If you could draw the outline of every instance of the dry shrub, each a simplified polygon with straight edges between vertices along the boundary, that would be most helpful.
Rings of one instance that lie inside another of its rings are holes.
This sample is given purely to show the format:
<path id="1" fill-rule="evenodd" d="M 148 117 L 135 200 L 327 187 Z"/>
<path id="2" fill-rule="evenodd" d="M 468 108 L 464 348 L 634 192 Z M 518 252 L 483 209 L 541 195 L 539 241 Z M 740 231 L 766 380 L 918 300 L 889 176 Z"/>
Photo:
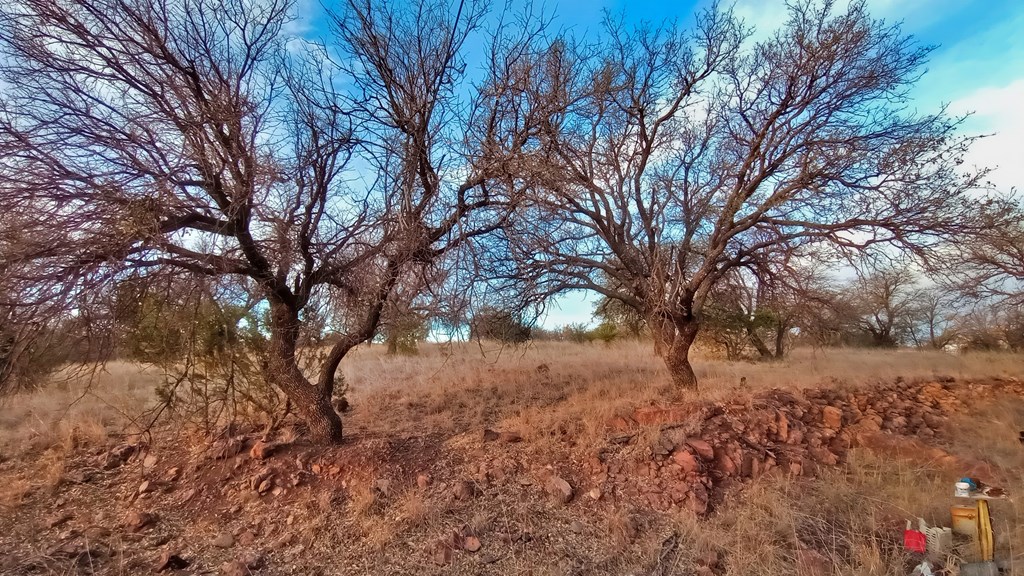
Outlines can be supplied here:
<path id="1" fill-rule="evenodd" d="M 398 519 L 407 527 L 415 527 L 421 524 L 436 513 L 425 494 L 421 491 L 414 489 L 410 489 L 405 491 L 397 497 L 395 504 Z"/>
<path id="2" fill-rule="evenodd" d="M 606 528 L 608 535 L 610 541 L 616 550 L 625 550 L 635 541 L 638 536 L 640 528 L 638 521 L 634 514 L 629 510 L 622 508 L 617 508 L 607 515 L 606 520 Z"/>
<path id="3" fill-rule="evenodd" d="M 381 495 L 375 487 L 373 481 L 359 481 L 353 480 L 348 483 L 347 496 L 348 509 L 358 518 L 364 519 L 373 515 L 380 511 L 383 505 L 383 499 Z"/>
<path id="4" fill-rule="evenodd" d="M 19 477 L 9 478 L 8 476 L 0 486 L 0 508 L 5 509 L 17 508 L 23 501 L 34 489 L 33 484 L 24 478 Z"/>

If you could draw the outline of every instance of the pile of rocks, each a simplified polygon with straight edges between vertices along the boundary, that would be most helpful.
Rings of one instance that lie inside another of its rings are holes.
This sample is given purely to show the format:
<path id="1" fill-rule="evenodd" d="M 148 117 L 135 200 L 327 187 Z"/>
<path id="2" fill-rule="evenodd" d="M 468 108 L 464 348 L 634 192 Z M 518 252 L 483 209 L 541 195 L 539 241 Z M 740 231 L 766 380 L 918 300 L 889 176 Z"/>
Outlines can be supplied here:
<path id="1" fill-rule="evenodd" d="M 766 474 L 802 475 L 815 473 L 820 466 L 834 466 L 845 461 L 852 446 L 874 443 L 879 435 L 895 435 L 926 439 L 941 435 L 948 417 L 964 407 L 957 392 L 970 392 L 971 399 L 999 393 L 1024 394 L 1024 385 L 1013 379 L 982 384 L 956 384 L 951 378 L 938 382 L 894 382 L 857 390 L 816 389 L 797 392 L 774 390 L 735 402 L 640 408 L 629 417 L 619 416 L 609 424 L 613 431 L 612 442 L 588 460 L 585 471 L 599 490 L 643 503 L 660 510 L 685 508 L 704 515 L 731 485 Z"/>

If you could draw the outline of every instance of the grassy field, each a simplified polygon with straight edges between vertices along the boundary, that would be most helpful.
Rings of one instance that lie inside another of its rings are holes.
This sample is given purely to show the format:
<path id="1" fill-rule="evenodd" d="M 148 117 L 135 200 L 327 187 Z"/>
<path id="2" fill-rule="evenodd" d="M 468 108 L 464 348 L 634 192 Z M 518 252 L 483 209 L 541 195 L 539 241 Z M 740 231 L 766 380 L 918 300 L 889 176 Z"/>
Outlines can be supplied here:
<path id="1" fill-rule="evenodd" d="M 298 534 L 306 557 L 350 567 L 322 574 L 403 572 L 507 574 L 906 574 L 911 559 L 896 545 L 904 520 L 920 516 L 933 523 L 948 523 L 949 492 L 958 472 L 948 460 L 855 448 L 840 467 L 822 470 L 813 478 L 768 475 L 729 489 L 711 516 L 698 517 L 689 512 L 657 513 L 637 504 L 606 500 L 591 508 L 581 493 L 571 506 L 553 507 L 500 487 L 467 504 L 438 489 L 403 488 L 382 501 L 375 477 L 329 490 L 317 489 L 275 511 L 267 522 L 289 518 L 285 531 Z M 771 389 L 867 390 L 895 379 L 983 381 L 1024 376 L 1024 357 L 993 352 L 962 355 L 913 350 L 799 349 L 783 362 L 728 362 L 698 355 L 694 363 L 702 389 L 680 395 L 674 392 L 662 364 L 642 341 L 583 345 L 553 342 L 515 348 L 487 344 L 423 345 L 416 356 L 387 356 L 381 346 L 359 348 L 342 366 L 354 409 L 344 417 L 351 450 L 428 439 L 438 455 L 433 468 L 451 466 L 451 477 L 474 475 L 475 466 L 508 460 L 557 470 L 607 444 L 609 420 L 645 406 L 696 403 L 729 405 Z M 54 499 L 74 508 L 67 481 L 84 454 L 133 437 L 137 416 L 151 404 L 161 374 L 128 363 L 112 362 L 88 380 L 62 381 L 42 390 L 6 399 L 0 412 L 0 507 L 38 517 L 50 514 Z M 1024 494 L 1024 452 L 1016 436 L 1024 427 L 1024 398 L 987 395 L 951 415 L 934 444 L 956 462 L 983 460 L 1011 493 Z M 486 533 L 508 525 L 531 526 L 539 542 L 493 564 L 456 559 L 451 566 L 415 566 L 430 556 L 430 543 L 459 524 Z M 1024 508 L 1013 500 L 993 505 L 998 551 L 1011 574 L 1024 574 Z M 206 442 L 170 421 L 155 433 L 174 451 Z M 484 428 L 518 431 L 524 441 L 484 453 L 478 443 Z M 290 443 L 300 435 L 289 423 L 276 437 Z M 205 520 L 185 529 L 192 547 L 197 539 Z M 123 487 L 108 490 L 116 508 L 124 497 Z M 276 554 L 266 574 L 303 573 L 280 571 Z M 394 559 L 398 550 L 410 555 L 407 564 Z M 327 534 L 345 535 L 343 547 Z M 90 573 L 77 569 L 49 573 Z M 309 517 L 292 525 L 291 516 Z M 225 496 L 224 507 L 237 506 Z"/>
<path id="2" fill-rule="evenodd" d="M 975 353 L 958 355 L 926 350 L 798 349 L 784 360 L 773 362 L 730 362 L 696 352 L 694 366 L 701 385 L 698 391 L 680 395 L 672 389 L 668 373 L 648 342 L 622 341 L 610 345 L 545 342 L 516 347 L 489 343 L 421 344 L 418 355 L 387 355 L 384 346 L 365 346 L 354 350 L 341 366 L 351 399 L 372 415 L 367 419 L 384 429 L 398 430 L 414 421 L 426 428 L 451 431 L 489 425 L 509 417 L 529 421 L 540 413 L 590 421 L 603 427 L 604 419 L 618 410 L 673 398 L 715 400 L 771 388 L 856 387 L 896 379 L 1017 377 L 1024 374 L 1024 356 L 1004 353 Z M 36 453 L 54 446 L 72 447 L 80 439 L 98 440 L 109 434 L 132 433 L 139 414 L 155 401 L 153 390 L 163 377 L 156 369 L 114 360 L 96 371 L 72 380 L 58 379 L 49 387 L 3 400 L 0 416 L 0 449 L 4 454 Z"/>

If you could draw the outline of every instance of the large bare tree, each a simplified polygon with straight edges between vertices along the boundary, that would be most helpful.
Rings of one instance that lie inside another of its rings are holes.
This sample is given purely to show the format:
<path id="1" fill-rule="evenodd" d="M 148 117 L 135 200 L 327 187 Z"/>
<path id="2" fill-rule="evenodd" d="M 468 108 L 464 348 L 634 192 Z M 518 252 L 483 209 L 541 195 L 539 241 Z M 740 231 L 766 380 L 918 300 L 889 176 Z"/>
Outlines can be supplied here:
<path id="1" fill-rule="evenodd" d="M 524 76 L 544 23 L 526 16 L 505 30 L 485 31 L 485 2 L 422 0 L 409 5 L 373 0 L 352 0 L 333 13 L 334 35 L 325 43 L 311 43 L 287 34 L 295 10 L 291 0 L 12 0 L 0 8 L 0 205 L 19 216 L 20 244 L 4 257 L 3 279 L 13 306 L 49 303 L 48 314 L 67 312 L 79 294 L 99 292 L 128 277 L 187 273 L 227 282 L 261 300 L 269 316 L 265 379 L 285 392 L 317 440 L 340 441 L 343 427 L 330 402 L 340 362 L 353 347 L 373 336 L 395 287 L 445 281 L 447 268 L 468 275 L 501 250 L 500 234 L 513 205 L 520 159 L 537 126 L 531 108 L 505 95 Z M 297 359 L 309 315 L 331 309 L 335 342 L 319 366 L 302 366 Z M 483 50 L 481 79 L 473 85 L 466 81 L 465 54 L 469 43 Z"/>
<path id="2" fill-rule="evenodd" d="M 524 254 L 533 258 L 529 270 L 551 291 L 589 289 L 627 304 L 647 317 L 657 347 L 678 387 L 694 387 L 697 382 L 688 357 L 713 288 L 732 270 L 759 261 L 759 255 L 783 245 L 794 252 L 821 252 L 828 247 L 856 250 L 887 246 L 924 255 L 944 240 L 975 232 L 985 199 L 967 194 L 978 185 L 979 173 L 962 171 L 961 158 L 971 139 L 957 136 L 958 121 L 942 113 L 918 114 L 907 96 L 922 70 L 930 49 L 918 45 L 895 25 L 872 19 L 858 0 L 841 9 L 832 2 L 799 1 L 790 5 L 788 23 L 762 40 L 753 43 L 744 26 L 728 13 L 713 9 L 698 15 L 692 28 L 629 29 L 612 22 L 600 46 L 555 45 L 546 57 L 552 62 L 534 85 L 534 92 L 552 91 L 564 104 L 550 119 L 543 147 L 547 184 L 536 191 L 529 210 L 537 224 Z"/>

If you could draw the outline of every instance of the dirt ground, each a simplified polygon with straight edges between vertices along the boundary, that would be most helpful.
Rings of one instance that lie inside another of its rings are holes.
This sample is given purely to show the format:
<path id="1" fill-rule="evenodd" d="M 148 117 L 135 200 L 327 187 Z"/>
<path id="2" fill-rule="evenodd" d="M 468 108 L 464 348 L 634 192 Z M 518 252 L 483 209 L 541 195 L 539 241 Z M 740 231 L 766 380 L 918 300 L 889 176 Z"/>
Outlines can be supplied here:
<path id="1" fill-rule="evenodd" d="M 345 375 L 356 383 L 352 410 L 345 414 L 347 441 L 339 447 L 320 447 L 302 441 L 300 425 L 291 422 L 269 434 L 255 427 L 234 427 L 203 438 L 171 421 L 147 435 L 115 434 L 115 421 L 89 426 L 83 417 L 66 426 L 44 419 L 42 404 L 5 406 L 7 442 L 0 449 L 0 574 L 478 574 L 585 575 L 908 574 L 921 559 L 901 547 L 902 531 L 908 518 L 948 525 L 954 480 L 972 475 L 1017 496 L 1024 494 L 1024 387 L 1017 357 L 928 372 L 908 356 L 906 379 L 884 372 L 892 359 L 864 361 L 866 380 L 841 379 L 785 384 L 757 372 L 786 369 L 754 367 L 728 391 L 665 400 L 662 375 L 630 350 L 617 350 L 618 363 L 601 349 L 579 353 L 577 361 L 592 372 L 573 371 L 573 358 L 556 365 L 554 358 L 533 353 L 499 361 L 444 360 L 450 368 L 416 384 L 367 386 L 356 372 Z M 997 558 L 1007 574 L 1024 574 L 1024 523 L 1017 497 L 992 503 Z M 960 540 L 950 556 L 935 562 L 952 568 L 974 551 Z M 436 360 L 418 359 L 394 370 L 410 370 Z M 354 365 L 370 374 L 377 356 Z"/>

